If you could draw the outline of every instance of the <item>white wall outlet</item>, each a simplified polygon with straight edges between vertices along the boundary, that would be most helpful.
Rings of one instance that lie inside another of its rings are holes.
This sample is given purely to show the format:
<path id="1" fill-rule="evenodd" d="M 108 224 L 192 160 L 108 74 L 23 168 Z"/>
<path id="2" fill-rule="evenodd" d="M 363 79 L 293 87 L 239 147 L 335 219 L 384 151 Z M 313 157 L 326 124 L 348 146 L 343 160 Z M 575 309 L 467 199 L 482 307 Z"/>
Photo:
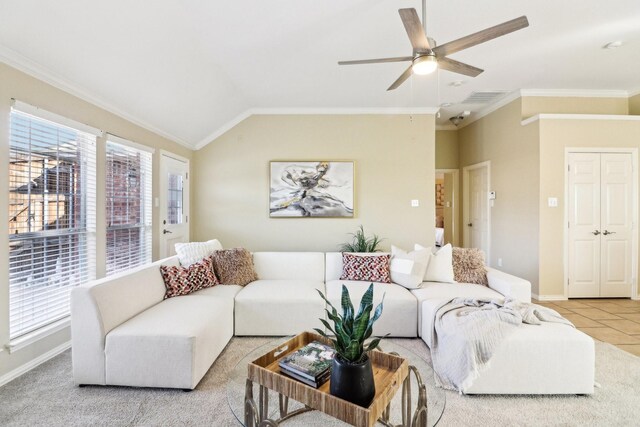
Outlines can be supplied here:
<path id="1" fill-rule="evenodd" d="M 496 192 L 494 191 L 490 191 L 489 194 L 489 200 L 495 200 L 496 198 Z"/>
<path id="2" fill-rule="evenodd" d="M 499 267 L 502 267 L 503 263 L 502 262 L 502 258 L 498 258 L 497 263 Z"/>
<path id="3" fill-rule="evenodd" d="M 419 201 L 418 199 L 415 199 L 411 200 L 411 207 L 419 207 Z"/>
<path id="4" fill-rule="evenodd" d="M 548 200 L 548 207 L 558 207 L 558 198 L 554 197 L 549 197 Z"/>

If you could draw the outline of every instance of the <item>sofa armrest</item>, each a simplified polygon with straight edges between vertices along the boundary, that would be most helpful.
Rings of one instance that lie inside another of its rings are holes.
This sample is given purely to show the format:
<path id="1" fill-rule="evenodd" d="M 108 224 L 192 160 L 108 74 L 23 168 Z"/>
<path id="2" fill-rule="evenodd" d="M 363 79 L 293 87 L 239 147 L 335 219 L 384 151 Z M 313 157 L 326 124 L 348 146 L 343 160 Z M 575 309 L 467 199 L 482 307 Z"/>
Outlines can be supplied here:
<path id="1" fill-rule="evenodd" d="M 531 283 L 526 280 L 509 274 L 492 268 L 487 268 L 487 276 L 489 287 L 495 290 L 505 296 L 514 298 L 522 302 L 531 302 Z"/>

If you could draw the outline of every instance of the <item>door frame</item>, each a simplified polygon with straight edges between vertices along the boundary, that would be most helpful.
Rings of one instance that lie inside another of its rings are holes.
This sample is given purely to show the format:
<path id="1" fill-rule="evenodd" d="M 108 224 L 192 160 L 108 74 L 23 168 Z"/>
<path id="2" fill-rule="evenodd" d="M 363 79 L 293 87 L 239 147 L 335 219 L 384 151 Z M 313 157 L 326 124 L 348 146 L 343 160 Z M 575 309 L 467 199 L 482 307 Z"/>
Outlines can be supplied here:
<path id="1" fill-rule="evenodd" d="M 435 172 L 436 174 L 440 173 L 447 174 L 453 174 L 453 181 L 452 202 L 452 206 L 451 206 L 453 218 L 453 224 L 452 237 L 453 243 L 459 246 L 462 244 L 460 242 L 461 238 L 459 230 L 460 226 L 460 207 L 459 196 L 460 198 L 459 189 L 460 184 L 459 179 L 459 169 L 436 169 Z"/>
<path id="2" fill-rule="evenodd" d="M 183 202 L 184 208 L 186 208 L 185 221 L 187 225 L 187 240 L 190 241 L 190 228 L 191 224 L 189 220 L 190 212 L 190 177 L 191 173 L 190 168 L 190 163 L 189 159 L 161 149 L 159 152 L 159 165 L 158 169 L 159 173 L 158 214 L 158 223 L 157 228 L 159 243 L 159 257 L 163 256 L 166 250 L 166 244 L 162 236 L 164 227 L 161 216 L 163 197 L 166 197 L 167 188 L 166 187 L 166 180 L 162 178 L 166 174 L 163 156 L 186 163 L 187 169 L 187 186 L 186 197 L 184 197 Z"/>
<path id="3" fill-rule="evenodd" d="M 469 221 L 469 171 L 485 167 L 487 168 L 487 202 L 486 206 L 487 224 L 487 242 L 486 265 L 491 267 L 491 204 L 488 198 L 491 186 L 491 160 L 486 161 L 463 167 L 463 184 L 462 201 L 463 219 L 462 224 L 463 230 L 463 240 L 462 245 L 466 247 L 469 241 L 469 231 L 466 225 Z"/>
<path id="4" fill-rule="evenodd" d="M 632 274 L 631 299 L 640 299 L 638 295 L 638 218 L 639 211 L 638 200 L 638 149 L 630 147 L 629 148 L 591 147 L 565 147 L 564 160 L 564 206 L 563 249 L 564 283 L 563 287 L 564 293 L 564 300 L 568 299 L 569 263 L 569 207 L 568 198 L 570 197 L 569 190 L 569 155 L 572 153 L 624 153 L 631 154 L 632 158 L 632 192 L 633 198 L 632 205 L 632 241 L 631 262 Z"/>

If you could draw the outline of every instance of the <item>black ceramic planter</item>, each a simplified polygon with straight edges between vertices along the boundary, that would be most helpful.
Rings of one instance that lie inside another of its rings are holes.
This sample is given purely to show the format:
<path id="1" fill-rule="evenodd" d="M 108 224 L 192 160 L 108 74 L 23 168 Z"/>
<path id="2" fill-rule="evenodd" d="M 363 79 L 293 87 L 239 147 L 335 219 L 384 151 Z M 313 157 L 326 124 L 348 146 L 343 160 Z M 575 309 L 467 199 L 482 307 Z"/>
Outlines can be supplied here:
<path id="1" fill-rule="evenodd" d="M 368 407 L 375 396 L 375 384 L 371 362 L 368 357 L 361 363 L 350 363 L 341 359 L 338 355 L 333 360 L 330 382 L 330 394 L 363 407 Z"/>

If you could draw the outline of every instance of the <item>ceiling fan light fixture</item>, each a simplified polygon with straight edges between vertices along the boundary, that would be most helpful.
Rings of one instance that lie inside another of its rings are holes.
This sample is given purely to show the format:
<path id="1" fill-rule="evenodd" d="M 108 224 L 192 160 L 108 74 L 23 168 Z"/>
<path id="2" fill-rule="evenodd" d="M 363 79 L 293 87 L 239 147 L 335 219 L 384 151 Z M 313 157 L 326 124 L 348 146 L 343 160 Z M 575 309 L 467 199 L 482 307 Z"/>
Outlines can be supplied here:
<path id="1" fill-rule="evenodd" d="M 424 75 L 432 73 L 436 70 L 438 64 L 435 55 L 431 54 L 427 55 L 422 55 L 417 57 L 413 60 L 412 69 L 413 73 L 419 75 Z"/>

